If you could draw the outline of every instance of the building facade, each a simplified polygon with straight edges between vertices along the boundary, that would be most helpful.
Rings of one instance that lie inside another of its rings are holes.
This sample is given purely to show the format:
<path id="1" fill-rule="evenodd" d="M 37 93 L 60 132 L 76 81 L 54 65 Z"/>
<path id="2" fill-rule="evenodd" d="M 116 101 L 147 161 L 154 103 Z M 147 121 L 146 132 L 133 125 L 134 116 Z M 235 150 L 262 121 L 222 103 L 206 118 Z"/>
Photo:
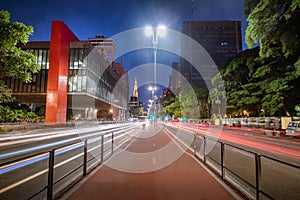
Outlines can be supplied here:
<path id="1" fill-rule="evenodd" d="M 215 64 L 217 69 L 221 69 L 225 67 L 234 57 L 242 51 L 242 46 L 241 21 L 231 21 L 227 20 L 213 21 L 187 21 L 183 22 L 182 29 L 182 33 L 190 37 L 201 45 L 208 53 L 211 57 Z M 179 72 L 189 83 L 193 85 L 197 85 L 203 81 L 203 78 L 194 67 L 188 62 L 182 58 L 181 58 L 179 62 L 173 63 L 173 67 L 172 82 L 175 88 L 181 87 L 182 80 L 180 80 L 180 76 L 175 74 Z M 181 47 L 182 54 L 188 54 L 192 55 L 193 49 L 187 44 L 182 44 Z"/>
<path id="2" fill-rule="evenodd" d="M 106 38 L 102 35 L 96 35 L 96 37 L 94 38 L 90 38 L 88 39 L 89 43 L 93 45 L 103 57 L 106 63 L 112 63 L 115 59 L 116 49 L 114 41 L 112 38 Z"/>
<path id="3" fill-rule="evenodd" d="M 9 88 L 13 90 L 13 95 L 17 101 L 35 105 L 34 108 L 39 109 L 45 109 L 45 122 L 49 123 L 66 122 L 67 119 L 76 118 L 95 120 L 96 119 L 110 119 L 125 120 L 128 102 L 128 86 L 127 75 L 121 63 L 114 63 L 116 62 L 107 63 L 104 56 L 88 41 L 79 41 L 63 21 L 53 21 L 52 24 L 50 42 L 30 42 L 21 48 L 36 55 L 37 62 L 41 67 L 40 71 L 32 75 L 32 82 L 25 83 L 18 79 L 14 79 L 9 77 L 1 77 Z"/>

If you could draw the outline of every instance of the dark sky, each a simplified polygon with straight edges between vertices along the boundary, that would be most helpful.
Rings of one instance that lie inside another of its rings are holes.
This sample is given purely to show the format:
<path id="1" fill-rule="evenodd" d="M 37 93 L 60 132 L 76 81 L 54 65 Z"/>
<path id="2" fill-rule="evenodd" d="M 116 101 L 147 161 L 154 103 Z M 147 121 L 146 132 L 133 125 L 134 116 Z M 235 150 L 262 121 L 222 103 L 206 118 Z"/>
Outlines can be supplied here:
<path id="1" fill-rule="evenodd" d="M 51 20 L 63 20 L 71 29 L 75 33 L 79 39 L 84 40 L 97 34 L 101 34 L 108 37 L 133 28 L 139 28 L 148 25 L 155 26 L 159 24 L 164 24 L 170 29 L 180 31 L 183 20 L 191 20 L 192 14 L 192 0 L 84 0 L 49 0 L 1 0 L 0 9 L 8 10 L 11 14 L 11 21 L 19 21 L 34 27 L 34 33 L 30 39 L 35 41 L 42 40 L 49 40 L 50 36 Z M 243 0 L 194 0 L 194 12 L 195 20 L 218 20 L 222 19 L 233 20 L 241 20 L 243 23 L 243 33 L 245 28 L 245 17 L 243 17 Z"/>
<path id="2" fill-rule="evenodd" d="M 141 28 L 147 26 L 156 26 L 163 23 L 169 29 L 180 31 L 183 21 L 192 19 L 192 0 L 84 0 L 14 0 L 1 0 L 0 5 L 0 9 L 7 10 L 11 13 L 11 21 L 19 21 L 34 27 L 34 32 L 30 39 L 32 41 L 49 41 L 50 35 L 51 21 L 56 20 L 61 20 L 65 22 L 80 40 L 86 40 L 99 34 L 110 37 L 125 31 L 136 28 Z M 244 34 L 246 26 L 246 17 L 243 16 L 243 0 L 194 0 L 194 20 L 238 20 L 242 21 L 243 49 L 247 48 L 244 41 Z M 126 55 L 123 59 L 123 65 L 128 72 L 133 68 L 142 64 L 151 62 L 153 58 L 150 51 L 141 51 Z M 171 66 L 172 62 L 178 61 L 176 56 L 170 54 L 164 53 L 166 55 L 158 57 L 157 61 L 165 65 Z M 132 91 L 133 78 L 129 83 Z M 136 59 L 137 57 L 145 59 L 143 61 Z"/>

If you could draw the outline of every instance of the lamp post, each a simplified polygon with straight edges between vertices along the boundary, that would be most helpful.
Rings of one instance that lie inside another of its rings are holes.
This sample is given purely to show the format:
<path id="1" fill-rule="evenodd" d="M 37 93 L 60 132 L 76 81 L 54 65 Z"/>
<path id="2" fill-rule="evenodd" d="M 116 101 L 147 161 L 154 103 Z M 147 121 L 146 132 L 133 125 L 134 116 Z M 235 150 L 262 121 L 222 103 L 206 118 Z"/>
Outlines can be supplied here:
<path id="1" fill-rule="evenodd" d="M 158 40 L 159 36 L 162 37 L 164 37 L 166 34 L 166 27 L 161 25 L 155 28 L 151 27 L 146 27 L 145 29 L 145 33 L 147 37 L 152 37 L 152 42 L 154 57 L 154 88 L 156 85 L 156 64 L 157 52 Z"/>
<path id="2" fill-rule="evenodd" d="M 153 115 L 154 119 L 153 120 L 157 119 L 156 118 L 156 97 L 155 92 L 157 89 L 157 87 L 153 87 L 151 85 L 148 89 L 150 90 L 152 94 L 151 101 L 149 101 L 151 104 L 151 108 L 153 105 Z"/>
<path id="3" fill-rule="evenodd" d="M 149 87 L 149 91 L 150 89 L 152 92 L 152 98 L 154 101 L 154 116 L 156 116 L 156 89 L 157 91 L 156 82 L 156 68 L 157 60 L 156 62 L 157 56 L 158 38 L 160 37 L 164 37 L 166 34 L 166 27 L 161 25 L 155 28 L 151 27 L 146 27 L 145 30 L 145 35 L 148 37 L 152 37 L 152 43 L 154 58 L 154 65 L 153 67 L 154 73 L 153 77 L 154 85 L 153 87 Z"/>

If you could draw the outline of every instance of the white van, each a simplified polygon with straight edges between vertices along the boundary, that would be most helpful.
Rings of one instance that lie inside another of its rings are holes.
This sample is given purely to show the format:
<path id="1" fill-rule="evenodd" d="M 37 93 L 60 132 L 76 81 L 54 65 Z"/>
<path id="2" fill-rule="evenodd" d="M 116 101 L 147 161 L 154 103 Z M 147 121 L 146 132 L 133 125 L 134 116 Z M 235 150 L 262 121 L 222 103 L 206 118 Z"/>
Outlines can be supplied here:
<path id="1" fill-rule="evenodd" d="M 286 129 L 286 135 L 291 136 L 300 136 L 300 121 L 293 121 L 289 122 L 289 123 Z"/>

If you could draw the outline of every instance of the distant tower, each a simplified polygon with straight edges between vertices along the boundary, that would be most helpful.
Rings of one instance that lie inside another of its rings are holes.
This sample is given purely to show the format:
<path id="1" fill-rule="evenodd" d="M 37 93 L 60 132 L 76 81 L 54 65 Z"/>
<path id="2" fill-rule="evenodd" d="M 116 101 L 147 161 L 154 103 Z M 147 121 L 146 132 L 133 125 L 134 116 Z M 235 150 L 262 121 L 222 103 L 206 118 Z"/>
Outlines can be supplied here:
<path id="1" fill-rule="evenodd" d="M 130 98 L 129 105 L 130 107 L 134 107 L 139 105 L 138 92 L 138 85 L 137 80 L 135 77 L 133 92 L 131 97 Z"/>
<path id="2" fill-rule="evenodd" d="M 133 97 L 139 98 L 138 97 L 138 86 L 137 79 L 135 78 L 133 92 Z"/>
<path id="3" fill-rule="evenodd" d="M 195 18 L 194 17 L 194 0 L 192 0 L 192 20 L 193 22 Z"/>

